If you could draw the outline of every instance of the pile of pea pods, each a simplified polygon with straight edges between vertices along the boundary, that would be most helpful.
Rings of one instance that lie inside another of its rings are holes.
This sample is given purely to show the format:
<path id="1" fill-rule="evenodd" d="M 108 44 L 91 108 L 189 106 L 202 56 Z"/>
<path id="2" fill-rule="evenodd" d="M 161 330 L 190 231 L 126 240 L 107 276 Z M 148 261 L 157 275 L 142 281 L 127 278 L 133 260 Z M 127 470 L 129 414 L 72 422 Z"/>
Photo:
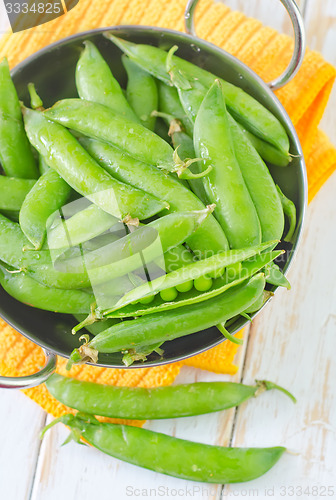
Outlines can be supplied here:
<path id="1" fill-rule="evenodd" d="M 296 227 L 296 207 L 275 184 L 266 163 L 290 168 L 289 140 L 281 123 L 256 100 L 242 90 L 176 55 L 177 46 L 168 52 L 153 46 L 136 44 L 105 34 L 120 49 L 128 83 L 123 90 L 93 42 L 87 41 L 76 66 L 75 77 L 79 98 L 65 98 L 46 110 L 33 82 L 29 84 L 30 108 L 20 103 L 5 58 L 0 64 L 0 156 L 3 173 L 0 177 L 0 282 L 4 289 L 15 298 L 34 307 L 75 316 L 74 334 L 85 328 L 77 349 L 71 355 L 70 364 L 90 360 L 96 362 L 100 353 L 120 353 L 126 366 L 151 356 L 162 356 L 164 342 L 215 326 L 232 342 L 242 342 L 227 331 L 227 322 L 240 315 L 247 316 L 261 308 L 270 295 L 266 284 L 290 287 L 274 260 L 281 256 L 282 250 L 275 249 L 282 238 L 290 242 Z"/>
<path id="2" fill-rule="evenodd" d="M 3 288 L 16 299 L 33 307 L 75 316 L 73 334 L 83 329 L 82 343 L 71 355 L 69 364 L 98 360 L 99 353 L 120 353 L 125 366 L 164 354 L 165 342 L 214 326 L 230 341 L 240 343 L 227 329 L 229 323 L 241 315 L 246 317 L 259 310 L 270 296 L 269 285 L 291 287 L 275 262 L 284 251 L 276 249 L 281 240 L 291 241 L 296 228 L 296 207 L 274 183 L 267 164 L 286 168 L 291 162 L 288 137 L 280 122 L 257 101 L 240 89 L 176 55 L 177 46 L 166 52 L 156 47 L 132 43 L 106 34 L 121 50 L 127 81 L 126 90 L 122 88 L 93 42 L 87 41 L 76 68 L 76 84 L 79 98 L 63 99 L 47 110 L 33 83 L 29 84 L 30 108 L 20 103 L 5 58 L 0 64 L 0 156 L 2 171 L 0 178 L 0 282 Z M 71 438 L 79 442 L 83 440 L 110 455 L 152 470 L 188 480 L 222 483 L 247 481 L 262 475 L 276 463 L 285 450 L 282 446 L 266 448 L 227 448 L 190 442 L 140 428 L 100 422 L 95 416 L 134 419 L 159 419 L 197 415 L 234 407 L 266 390 L 278 388 L 294 399 L 292 395 L 274 383 L 263 381 L 254 386 L 223 382 L 200 383 L 150 389 L 104 386 L 53 374 L 45 384 L 55 399 L 80 413 L 63 415 L 44 430 L 61 421 L 71 429 Z"/>

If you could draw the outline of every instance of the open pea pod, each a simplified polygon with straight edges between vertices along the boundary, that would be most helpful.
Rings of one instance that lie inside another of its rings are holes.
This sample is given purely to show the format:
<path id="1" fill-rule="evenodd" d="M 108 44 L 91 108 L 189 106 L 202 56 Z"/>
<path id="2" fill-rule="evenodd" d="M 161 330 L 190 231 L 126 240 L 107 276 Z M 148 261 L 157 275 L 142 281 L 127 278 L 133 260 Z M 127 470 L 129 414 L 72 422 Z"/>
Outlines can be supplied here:
<path id="1" fill-rule="evenodd" d="M 241 271 L 238 277 L 220 277 L 213 281 L 213 285 L 210 290 L 203 292 L 199 292 L 194 288 L 187 292 L 179 294 L 175 300 L 170 302 L 164 302 L 158 294 L 149 305 L 136 303 L 129 304 L 117 310 L 107 312 L 103 312 L 105 316 L 111 318 L 137 317 L 172 309 L 204 301 L 217 296 L 230 288 L 243 282 L 264 267 L 267 263 L 271 262 L 283 252 L 281 250 L 261 254 L 250 260 L 243 262 Z M 176 272 L 169 275 L 186 275 L 185 270 L 189 268 L 196 268 L 193 264 L 183 268 Z M 144 284 L 139 287 L 131 291 L 128 295 L 137 294 L 137 290 L 146 288 Z M 173 276 L 166 281 L 174 280 Z M 194 274 L 190 272 L 189 275 Z"/>

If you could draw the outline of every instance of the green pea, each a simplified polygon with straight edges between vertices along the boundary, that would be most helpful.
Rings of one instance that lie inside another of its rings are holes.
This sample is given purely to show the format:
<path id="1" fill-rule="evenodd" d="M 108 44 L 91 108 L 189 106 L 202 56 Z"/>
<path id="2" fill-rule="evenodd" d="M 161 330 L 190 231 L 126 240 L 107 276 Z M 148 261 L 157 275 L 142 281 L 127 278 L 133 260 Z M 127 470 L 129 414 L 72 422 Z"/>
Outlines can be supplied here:
<path id="1" fill-rule="evenodd" d="M 224 267 L 219 269 L 218 269 L 214 271 L 211 273 L 209 273 L 209 277 L 213 278 L 214 279 L 219 278 L 223 276 L 226 270 L 226 268 Z"/>
<path id="2" fill-rule="evenodd" d="M 152 296 L 145 297 L 139 300 L 140 305 L 141 304 L 145 304 L 143 305 L 149 304 L 154 300 L 155 296 L 154 295 L 150 295 Z"/>
<path id="3" fill-rule="evenodd" d="M 210 289 L 212 285 L 212 278 L 204 276 L 202 276 L 194 280 L 194 286 L 196 290 L 201 291 L 206 291 Z"/>
<path id="4" fill-rule="evenodd" d="M 167 289 L 161 291 L 160 294 L 161 298 L 165 301 L 168 302 L 175 300 L 178 295 L 178 292 L 176 288 L 174 287 Z"/>
<path id="5" fill-rule="evenodd" d="M 242 267 L 242 263 L 240 262 L 236 262 L 238 263 L 230 264 L 226 269 L 226 275 L 227 279 L 232 280 L 238 279 L 241 277 Z"/>
<path id="6" fill-rule="evenodd" d="M 180 292 L 184 293 L 189 291 L 193 288 L 194 284 L 193 280 L 191 280 L 180 284 L 176 286 L 176 290 L 179 292 Z"/>

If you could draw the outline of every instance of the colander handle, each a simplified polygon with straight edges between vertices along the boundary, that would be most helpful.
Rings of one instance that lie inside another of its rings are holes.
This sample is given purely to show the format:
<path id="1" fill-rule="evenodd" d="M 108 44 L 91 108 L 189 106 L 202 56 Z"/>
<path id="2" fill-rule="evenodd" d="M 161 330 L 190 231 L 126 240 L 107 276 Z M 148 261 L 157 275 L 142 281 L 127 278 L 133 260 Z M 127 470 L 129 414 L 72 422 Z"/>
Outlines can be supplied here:
<path id="1" fill-rule="evenodd" d="M 300 11 L 294 0 L 280 0 L 286 9 L 290 17 L 293 26 L 295 42 L 294 45 L 294 52 L 291 60 L 287 68 L 284 73 L 274 80 L 268 83 L 268 86 L 273 90 L 278 89 L 287 84 L 296 74 L 300 67 L 303 60 L 305 49 L 305 32 L 303 19 Z M 197 36 L 195 31 L 194 16 L 196 8 L 200 0 L 189 0 L 185 10 L 185 24 L 186 32 L 194 36 Z"/>
<path id="2" fill-rule="evenodd" d="M 55 370 L 56 368 L 56 355 L 43 350 L 46 358 L 46 362 L 44 367 L 38 372 L 34 374 L 28 376 L 18 377 L 0 377 L 0 388 L 9 389 L 25 389 L 33 387 L 44 383 Z"/>

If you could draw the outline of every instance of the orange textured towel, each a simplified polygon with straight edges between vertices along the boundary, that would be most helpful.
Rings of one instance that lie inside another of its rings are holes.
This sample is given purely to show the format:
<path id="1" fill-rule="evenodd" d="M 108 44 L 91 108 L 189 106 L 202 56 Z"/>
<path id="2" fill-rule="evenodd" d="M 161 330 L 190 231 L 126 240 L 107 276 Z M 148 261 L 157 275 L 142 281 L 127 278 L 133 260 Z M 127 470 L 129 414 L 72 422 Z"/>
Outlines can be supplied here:
<path id="1" fill-rule="evenodd" d="M 175 0 L 168 3 L 164 0 L 81 0 L 78 5 L 67 14 L 45 25 L 18 33 L 4 35 L 0 41 L 0 57 L 7 56 L 12 67 L 44 46 L 75 33 L 95 28 L 123 24 L 154 25 L 184 31 L 183 16 L 186 0 Z M 276 92 L 290 116 L 297 130 L 303 147 L 307 165 L 310 201 L 336 167 L 336 151 L 324 133 L 317 129 L 329 96 L 335 77 L 335 69 L 316 52 L 307 51 L 302 67 L 296 77 L 284 88 Z M 265 79 L 269 80 L 279 75 L 286 67 L 292 54 L 293 39 L 264 26 L 257 20 L 248 18 L 242 13 L 232 11 L 224 5 L 207 0 L 202 0 L 197 12 L 198 35 L 216 44 L 240 59 Z M 181 363 L 176 363 L 159 367 L 134 370 L 119 370 L 85 366 L 72 367 L 71 375 L 82 379 L 111 384 L 148 387 L 171 384 L 184 364 L 232 375 L 237 369 L 233 362 L 237 347 L 229 342 L 224 342 L 219 346 Z M 0 320 L 0 373 L 9 377 L 33 373 L 44 363 L 43 352 Z M 59 416 L 68 409 L 50 397 L 44 385 L 36 388 L 25 390 L 26 394 L 54 416 Z M 58 372 L 65 374 L 65 360 L 59 358 Z M 141 422 L 131 422 L 137 426 Z"/>

